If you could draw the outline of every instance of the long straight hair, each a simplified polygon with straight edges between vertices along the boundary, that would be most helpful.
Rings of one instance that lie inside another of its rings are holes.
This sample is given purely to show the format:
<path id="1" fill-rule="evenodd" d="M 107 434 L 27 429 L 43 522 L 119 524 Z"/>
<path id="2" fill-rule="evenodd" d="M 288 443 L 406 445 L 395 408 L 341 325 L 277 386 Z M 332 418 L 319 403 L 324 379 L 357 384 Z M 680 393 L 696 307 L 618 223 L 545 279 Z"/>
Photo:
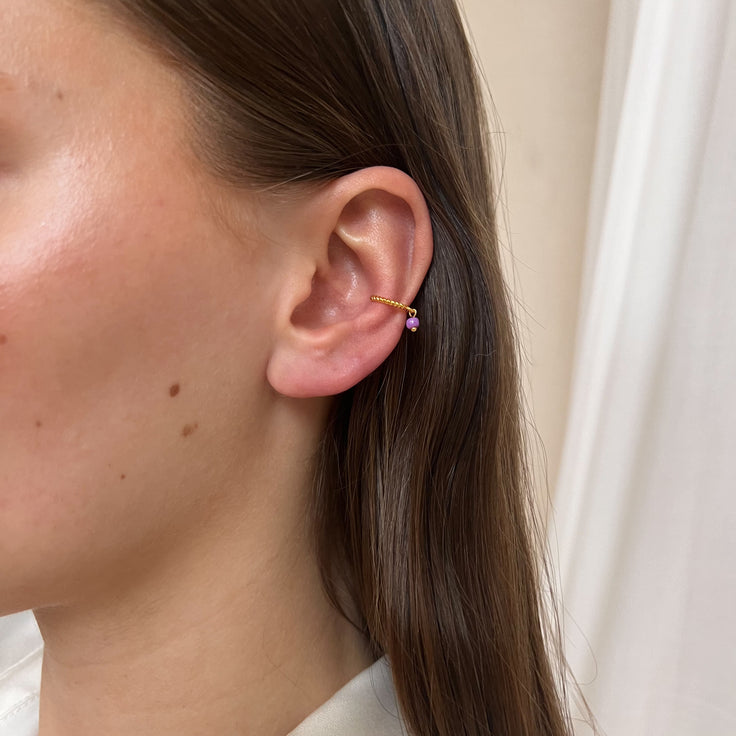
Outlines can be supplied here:
<path id="1" fill-rule="evenodd" d="M 314 538 L 325 589 L 332 601 L 369 639 L 375 656 L 388 655 L 400 708 L 410 733 L 419 736 L 559 736 L 570 733 L 559 656 L 546 635 L 543 570 L 530 510 L 533 491 L 525 444 L 518 343 L 510 297 L 502 275 L 496 228 L 488 128 L 477 71 L 455 0 L 104 0 L 182 71 L 193 97 L 194 141 L 201 156 L 219 176 L 240 186 L 287 191 L 290 186 L 329 181 L 358 169 L 379 165 L 396 167 L 414 178 L 426 198 L 433 228 L 434 259 L 414 304 L 426 325 L 408 340 L 402 340 L 387 361 L 358 385 L 338 397 L 318 454 L 311 507 Z"/>

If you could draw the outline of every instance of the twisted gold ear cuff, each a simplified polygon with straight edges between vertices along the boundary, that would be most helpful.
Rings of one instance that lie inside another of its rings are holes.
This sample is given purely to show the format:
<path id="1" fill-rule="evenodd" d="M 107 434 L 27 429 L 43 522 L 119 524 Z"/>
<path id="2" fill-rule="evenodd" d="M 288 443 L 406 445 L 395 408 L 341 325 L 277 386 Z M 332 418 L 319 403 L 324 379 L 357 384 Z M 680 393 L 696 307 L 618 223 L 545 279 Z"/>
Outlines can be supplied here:
<path id="1" fill-rule="evenodd" d="M 406 328 L 413 332 L 416 332 L 419 325 L 419 320 L 417 317 L 417 310 L 400 302 L 382 297 L 374 295 L 370 297 L 371 301 L 378 302 L 407 311 L 409 317 L 406 321 Z"/>

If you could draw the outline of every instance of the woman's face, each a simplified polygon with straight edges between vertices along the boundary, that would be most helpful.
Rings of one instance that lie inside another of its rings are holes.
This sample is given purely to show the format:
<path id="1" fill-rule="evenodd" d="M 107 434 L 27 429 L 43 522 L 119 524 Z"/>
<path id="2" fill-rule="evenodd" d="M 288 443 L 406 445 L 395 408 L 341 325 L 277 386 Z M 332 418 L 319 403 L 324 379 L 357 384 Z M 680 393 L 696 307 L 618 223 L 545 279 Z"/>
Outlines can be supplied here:
<path id="1" fill-rule="evenodd" d="M 205 526 L 207 517 L 224 504 L 246 448 L 250 463 L 257 459 L 269 322 L 278 253 L 259 233 L 257 204 L 238 192 L 241 224 L 234 228 L 224 214 L 229 196 L 188 152 L 184 92 L 176 77 L 121 30 L 84 3 L 70 0 L 3 0 L 0 30 L 0 613 L 58 603 L 71 594 L 139 573 L 177 536 Z"/>

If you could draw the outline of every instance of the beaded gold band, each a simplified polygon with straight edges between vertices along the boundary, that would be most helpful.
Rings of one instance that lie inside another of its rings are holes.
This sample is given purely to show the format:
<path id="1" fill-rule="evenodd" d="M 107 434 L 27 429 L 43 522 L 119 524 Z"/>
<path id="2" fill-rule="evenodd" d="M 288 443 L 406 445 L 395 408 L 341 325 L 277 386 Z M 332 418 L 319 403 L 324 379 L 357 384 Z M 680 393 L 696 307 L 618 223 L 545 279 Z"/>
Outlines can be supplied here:
<path id="1" fill-rule="evenodd" d="M 416 332 L 419 325 L 419 320 L 417 317 L 417 310 L 400 302 L 379 296 L 374 295 L 370 297 L 371 301 L 378 302 L 407 311 L 409 317 L 406 322 L 406 328 L 413 332 Z"/>

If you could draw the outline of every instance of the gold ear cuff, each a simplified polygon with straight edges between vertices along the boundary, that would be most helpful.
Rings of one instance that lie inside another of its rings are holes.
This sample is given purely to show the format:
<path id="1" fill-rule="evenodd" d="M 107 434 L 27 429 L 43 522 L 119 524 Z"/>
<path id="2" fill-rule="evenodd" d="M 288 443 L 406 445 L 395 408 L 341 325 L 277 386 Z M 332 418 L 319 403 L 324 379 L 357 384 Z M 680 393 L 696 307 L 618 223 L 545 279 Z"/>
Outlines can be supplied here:
<path id="1" fill-rule="evenodd" d="M 400 302 L 375 295 L 370 297 L 371 301 L 383 303 L 389 306 L 405 310 L 408 313 L 409 317 L 406 321 L 406 328 L 413 332 L 416 332 L 419 325 L 419 320 L 417 317 L 417 310 Z"/>

